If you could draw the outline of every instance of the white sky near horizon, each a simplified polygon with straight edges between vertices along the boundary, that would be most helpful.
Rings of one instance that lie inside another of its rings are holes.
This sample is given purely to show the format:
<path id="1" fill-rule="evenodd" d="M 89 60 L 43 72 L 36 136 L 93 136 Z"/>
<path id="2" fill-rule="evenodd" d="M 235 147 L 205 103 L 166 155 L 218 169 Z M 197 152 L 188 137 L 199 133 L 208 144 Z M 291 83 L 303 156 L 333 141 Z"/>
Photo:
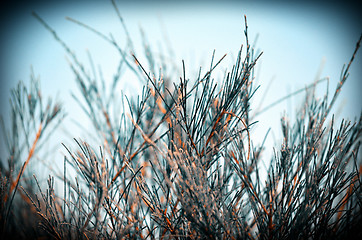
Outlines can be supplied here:
<path id="1" fill-rule="evenodd" d="M 187 3 L 161 4 L 127 4 L 120 2 L 118 6 L 133 39 L 139 56 L 143 56 L 139 27 L 141 26 L 154 50 L 159 51 L 159 45 L 166 44 L 163 35 L 164 27 L 175 53 L 173 61 L 181 67 L 184 58 L 188 78 L 192 79 L 197 77 L 196 72 L 200 64 L 209 65 L 213 50 L 216 49 L 216 60 L 228 53 L 227 58 L 220 66 L 220 71 L 231 70 L 231 64 L 235 59 L 241 44 L 245 44 L 244 31 L 244 13 L 248 20 L 250 41 L 253 42 L 258 33 L 256 47 L 264 52 L 256 67 L 257 83 L 262 85 L 255 96 L 257 102 L 263 99 L 264 106 L 289 93 L 304 87 L 314 81 L 321 64 L 324 66 L 320 77 L 330 76 L 330 93 L 334 90 L 338 82 L 343 64 L 349 61 L 361 32 L 360 24 L 355 24 L 355 19 L 342 9 L 330 8 L 326 6 L 295 5 L 244 3 L 229 2 L 225 4 Z M 111 3 L 80 2 L 76 4 L 63 4 L 43 6 L 39 5 L 32 9 L 25 9 L 12 20 L 13 25 L 9 27 L 1 45 L 2 63 L 6 62 L 1 71 L 1 102 L 8 103 L 9 91 L 20 80 L 29 83 L 30 65 L 34 70 L 34 74 L 40 76 L 43 95 L 55 97 L 61 101 L 68 115 L 64 124 L 67 131 L 73 133 L 75 138 L 82 137 L 82 133 L 72 121 L 85 121 L 80 109 L 70 95 L 71 91 L 78 93 L 73 75 L 66 60 L 66 54 L 64 50 L 35 18 L 31 16 L 31 11 L 37 12 L 58 34 L 87 66 L 86 50 L 90 51 L 96 64 L 100 64 L 105 78 L 110 79 L 115 71 L 119 57 L 110 45 L 92 33 L 64 19 L 68 16 L 85 23 L 106 34 L 112 32 L 115 37 L 124 34 Z M 352 66 L 349 79 L 343 89 L 337 106 L 344 104 L 341 115 L 352 120 L 361 114 L 361 52 L 359 52 Z M 269 127 L 274 129 L 270 137 L 273 142 L 273 134 L 278 135 L 280 119 L 284 111 L 293 113 L 299 105 L 301 99 L 293 98 L 262 114 L 255 130 L 261 140 Z M 0 112 L 6 119 L 8 110 L 3 103 Z M 322 82 L 318 96 L 323 96 L 326 84 Z M 128 81 L 125 86 L 131 94 L 132 88 Z M 62 139 L 61 142 L 71 142 L 71 139 Z M 271 86 L 265 96 L 267 86 Z M 174 77 L 178 82 L 179 76 Z"/>

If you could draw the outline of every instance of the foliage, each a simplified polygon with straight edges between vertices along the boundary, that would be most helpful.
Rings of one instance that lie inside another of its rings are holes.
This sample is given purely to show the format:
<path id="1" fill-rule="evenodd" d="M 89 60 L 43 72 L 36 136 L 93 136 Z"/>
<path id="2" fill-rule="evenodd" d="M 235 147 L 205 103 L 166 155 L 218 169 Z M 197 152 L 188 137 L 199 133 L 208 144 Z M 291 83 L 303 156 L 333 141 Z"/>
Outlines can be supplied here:
<path id="1" fill-rule="evenodd" d="M 222 61 L 225 56 L 216 62 L 213 54 L 209 70 L 194 77 L 186 77 L 186 65 L 182 61 L 182 75 L 177 83 L 173 72 L 155 72 L 158 63 L 150 48 L 145 45 L 147 63 L 153 71 L 149 72 L 134 54 L 126 54 L 134 51 L 131 39 L 122 18 L 118 15 L 128 39 L 127 47 L 123 50 L 115 40 L 80 22 L 72 21 L 92 31 L 110 43 L 120 54 L 119 68 L 110 83 L 89 74 L 87 70 L 51 27 L 38 16 L 34 14 L 64 48 L 71 60 L 70 66 L 76 78 L 82 96 L 74 97 L 90 119 L 95 130 L 98 147 L 79 139 L 74 139 L 76 146 L 64 146 L 68 154 L 64 158 L 64 172 L 48 178 L 46 190 L 39 183 L 35 175 L 31 179 L 26 167 L 46 139 L 54 131 L 44 132 L 48 126 L 62 119 L 62 109 L 59 104 L 49 103 L 44 109 L 38 84 L 35 80 L 31 82 L 30 91 L 21 83 L 12 93 L 11 129 L 6 135 L 9 154 L 7 166 L 1 165 L 1 222 L 2 237 L 73 239 L 174 239 L 314 239 L 345 238 L 361 235 L 361 180 L 362 164 L 359 152 L 362 130 L 362 116 L 354 123 L 344 120 L 336 127 L 330 112 L 336 98 L 347 78 L 350 66 L 359 47 L 360 39 L 349 63 L 343 70 L 340 81 L 331 99 L 327 94 L 319 100 L 315 95 L 315 85 L 309 89 L 294 122 L 290 122 L 286 116 L 281 119 L 282 143 L 270 159 L 262 155 L 264 144 L 254 145 L 252 127 L 256 123 L 250 113 L 250 100 L 257 89 L 254 85 L 253 68 L 262 54 L 256 55 L 248 40 L 247 23 L 245 18 L 246 45 L 240 48 L 236 62 L 221 82 L 212 78 L 214 70 Z M 125 69 L 131 70 L 144 84 L 142 94 L 137 98 L 120 97 L 115 89 L 119 82 L 121 73 Z M 63 190 L 55 189 L 55 180 L 62 180 Z M 76 177 L 69 177 L 69 168 L 76 171 Z M 268 164 L 267 172 L 262 170 L 264 164 Z M 117 6 L 113 3 L 118 14 Z"/>

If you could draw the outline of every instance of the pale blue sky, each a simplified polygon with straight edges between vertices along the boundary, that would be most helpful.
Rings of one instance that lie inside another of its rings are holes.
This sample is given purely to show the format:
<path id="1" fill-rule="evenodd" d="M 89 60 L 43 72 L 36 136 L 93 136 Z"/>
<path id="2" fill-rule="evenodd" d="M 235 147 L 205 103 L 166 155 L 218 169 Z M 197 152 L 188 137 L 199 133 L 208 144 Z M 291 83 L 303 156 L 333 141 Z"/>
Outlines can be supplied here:
<path id="1" fill-rule="evenodd" d="M 218 59 L 227 52 L 227 57 L 219 70 L 231 69 L 230 64 L 235 58 L 240 45 L 245 43 L 243 34 L 244 26 L 243 15 L 247 16 L 248 20 L 250 41 L 258 34 L 257 48 L 265 52 L 257 66 L 258 82 L 261 86 L 260 91 L 255 96 L 255 101 L 263 100 L 265 105 L 289 93 L 305 86 L 313 81 L 322 62 L 324 66 L 321 77 L 330 76 L 330 92 L 337 84 L 343 64 L 348 62 L 362 31 L 360 19 L 349 3 L 337 5 L 317 4 L 310 2 L 286 4 L 280 1 L 275 3 L 244 1 L 226 1 L 222 3 L 200 1 L 183 3 L 179 2 L 167 3 L 166 1 L 127 3 L 120 1 L 118 6 L 134 41 L 138 56 L 142 59 L 142 50 L 139 27 L 142 27 L 150 43 L 156 52 L 165 44 L 162 29 L 164 25 L 175 54 L 173 61 L 180 66 L 184 58 L 189 79 L 195 77 L 199 66 L 203 64 L 209 65 L 211 55 L 214 48 Z M 93 55 L 96 64 L 100 64 L 105 77 L 110 79 L 115 70 L 119 58 L 112 47 L 94 34 L 66 20 L 66 16 L 72 17 L 93 27 L 106 34 L 112 32 L 114 36 L 122 41 L 123 32 L 111 3 L 107 1 L 80 1 L 61 3 L 55 1 L 47 4 L 41 3 L 29 4 L 14 10 L 4 17 L 1 44 L 1 113 L 5 114 L 9 96 L 7 91 L 20 80 L 29 82 L 30 68 L 31 64 L 36 75 L 40 76 L 43 95 L 58 96 L 69 115 L 65 123 L 76 137 L 82 136 L 70 119 L 83 119 L 79 109 L 70 96 L 70 90 L 76 88 L 74 78 L 66 59 L 66 53 L 47 31 L 31 15 L 31 11 L 37 12 L 58 34 L 81 59 L 86 59 L 86 49 Z M 338 104 L 345 103 L 342 115 L 351 118 L 359 116 L 362 110 L 361 97 L 361 52 L 359 52 L 350 72 L 350 77 L 342 91 Z M 257 131 L 264 134 L 270 125 L 279 131 L 279 120 L 284 110 L 293 112 L 299 104 L 299 99 L 292 99 L 267 112 L 260 119 Z M 268 95 L 263 94 L 273 78 Z M 124 88 L 133 91 L 128 81 Z"/>

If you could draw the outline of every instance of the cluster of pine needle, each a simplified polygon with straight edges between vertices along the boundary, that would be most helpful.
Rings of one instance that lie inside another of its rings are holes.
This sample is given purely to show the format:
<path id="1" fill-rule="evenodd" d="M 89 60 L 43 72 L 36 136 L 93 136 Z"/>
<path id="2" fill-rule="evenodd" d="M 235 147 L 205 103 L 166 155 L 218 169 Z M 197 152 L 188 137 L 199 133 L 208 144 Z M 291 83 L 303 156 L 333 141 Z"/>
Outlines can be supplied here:
<path id="1" fill-rule="evenodd" d="M 331 109 L 347 77 L 352 62 L 359 47 L 360 39 L 349 63 L 342 71 L 338 86 L 331 96 L 315 97 L 315 87 L 309 88 L 293 122 L 288 121 L 287 117 L 281 118 L 282 142 L 271 157 L 263 155 L 264 144 L 254 144 L 252 126 L 257 124 L 251 113 L 251 100 L 257 88 L 254 83 L 253 69 L 261 54 L 256 55 L 248 40 L 248 26 L 245 18 L 245 44 L 241 48 L 235 63 L 222 79 L 213 79 L 213 72 L 224 59 L 215 60 L 213 54 L 209 70 L 201 70 L 197 76 L 186 76 L 186 64 L 182 61 L 181 76 L 176 76 L 166 62 L 162 62 L 162 71 L 155 72 L 157 61 L 150 48 L 145 44 L 147 67 L 135 56 L 131 38 L 122 17 L 118 15 L 127 37 L 127 47 L 122 49 L 115 40 L 88 26 L 75 20 L 70 20 L 90 30 L 114 46 L 120 57 L 119 65 L 112 81 L 107 81 L 89 73 L 96 69 L 88 70 L 48 24 L 38 16 L 34 15 L 64 48 L 70 59 L 70 64 L 81 94 L 75 98 L 89 118 L 94 129 L 89 133 L 95 145 L 75 137 L 73 146 L 64 145 L 64 172 L 51 175 L 45 186 L 38 181 L 36 173 L 27 168 L 29 161 L 39 161 L 40 149 L 64 118 L 64 108 L 58 103 L 48 102 L 44 105 L 38 83 L 34 76 L 28 88 L 21 83 L 11 93 L 11 127 L 2 122 L 8 154 L 1 154 L 0 226 L 2 238 L 97 239 L 336 239 L 348 239 L 361 235 L 362 215 L 361 211 L 362 197 L 361 193 L 362 167 L 361 155 L 362 117 L 354 123 L 344 120 L 336 127 Z M 136 98 L 121 95 L 116 90 L 124 69 L 132 72 L 144 84 L 142 94 Z"/>

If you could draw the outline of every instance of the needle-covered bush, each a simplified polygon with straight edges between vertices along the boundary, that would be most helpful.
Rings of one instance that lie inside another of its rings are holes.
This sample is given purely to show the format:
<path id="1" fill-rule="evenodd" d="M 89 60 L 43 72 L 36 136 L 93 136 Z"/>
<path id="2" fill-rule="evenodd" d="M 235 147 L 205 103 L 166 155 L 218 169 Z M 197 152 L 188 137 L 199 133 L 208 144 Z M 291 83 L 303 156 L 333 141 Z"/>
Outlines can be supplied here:
<path id="1" fill-rule="evenodd" d="M 331 109 L 348 76 L 348 72 L 359 47 L 360 38 L 349 63 L 343 68 L 340 81 L 332 96 L 316 97 L 315 84 L 305 90 L 305 98 L 292 123 L 287 115 L 281 119 L 282 138 L 271 156 L 263 155 L 264 143 L 254 143 L 252 126 L 257 124 L 251 113 L 251 99 L 257 89 L 254 82 L 253 68 L 262 54 L 256 55 L 248 40 L 248 26 L 245 18 L 245 41 L 239 52 L 235 63 L 221 80 L 213 78 L 214 70 L 223 62 L 212 57 L 209 70 L 200 70 L 196 76 L 186 74 L 186 64 L 182 62 L 180 75 L 165 61 L 156 58 L 145 43 L 145 63 L 137 56 L 123 19 L 118 15 L 129 42 L 124 49 L 111 37 L 106 36 L 89 26 L 72 19 L 70 20 L 90 30 L 114 46 L 120 57 L 118 70 L 111 81 L 106 81 L 82 64 L 68 46 L 46 22 L 34 13 L 34 15 L 64 48 L 70 59 L 70 64 L 80 91 L 74 98 L 80 105 L 93 124 L 89 134 L 91 141 L 74 136 L 74 145 L 62 145 L 65 151 L 63 173 L 52 172 L 45 186 L 38 181 L 36 169 L 26 167 L 30 161 L 39 161 L 42 145 L 53 132 L 64 115 L 62 105 L 50 103 L 44 105 L 38 83 L 34 79 L 29 87 L 20 84 L 12 91 L 10 127 L 2 124 L 8 152 L 1 155 L 0 225 L 2 238 L 83 239 L 348 239 L 361 236 L 361 178 L 362 166 L 360 148 L 362 129 L 362 117 L 355 122 L 344 120 L 336 125 Z M 116 90 L 125 68 L 144 85 L 140 96 L 125 96 Z"/>

